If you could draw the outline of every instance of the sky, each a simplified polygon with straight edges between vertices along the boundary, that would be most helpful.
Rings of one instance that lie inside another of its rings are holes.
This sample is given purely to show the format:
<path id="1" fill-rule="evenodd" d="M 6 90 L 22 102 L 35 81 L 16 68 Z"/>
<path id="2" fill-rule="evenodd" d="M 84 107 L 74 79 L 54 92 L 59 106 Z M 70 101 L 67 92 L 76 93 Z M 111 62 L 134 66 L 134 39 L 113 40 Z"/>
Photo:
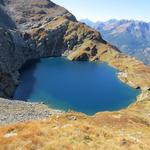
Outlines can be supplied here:
<path id="1" fill-rule="evenodd" d="M 142 20 L 148 22 L 150 22 L 150 0 L 51 0 L 54 2 L 64 7 L 74 14 L 78 20 L 87 18 L 94 22 L 99 21 L 105 21 L 111 19 L 127 19 Z"/>

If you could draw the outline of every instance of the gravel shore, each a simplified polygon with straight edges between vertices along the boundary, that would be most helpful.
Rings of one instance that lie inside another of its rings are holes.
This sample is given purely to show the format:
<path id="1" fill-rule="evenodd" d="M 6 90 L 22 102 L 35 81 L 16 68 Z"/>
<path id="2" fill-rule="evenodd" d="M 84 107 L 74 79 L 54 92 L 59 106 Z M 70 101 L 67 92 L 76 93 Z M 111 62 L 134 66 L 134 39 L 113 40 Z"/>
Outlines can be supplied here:
<path id="1" fill-rule="evenodd" d="M 11 124 L 11 123 L 22 122 L 30 120 L 44 119 L 50 117 L 52 115 L 64 113 L 62 112 L 64 111 L 52 109 L 45 105 L 44 104 L 34 103 L 25 102 L 21 101 L 11 100 L 0 98 L 0 125 Z"/>

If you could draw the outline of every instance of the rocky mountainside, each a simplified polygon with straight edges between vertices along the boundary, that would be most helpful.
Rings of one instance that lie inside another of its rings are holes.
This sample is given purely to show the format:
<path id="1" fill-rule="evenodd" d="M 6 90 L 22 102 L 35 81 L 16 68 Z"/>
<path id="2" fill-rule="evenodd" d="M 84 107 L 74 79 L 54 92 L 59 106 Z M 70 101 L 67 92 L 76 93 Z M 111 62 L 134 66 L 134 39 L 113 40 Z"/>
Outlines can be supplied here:
<path id="1" fill-rule="evenodd" d="M 0 7 L 3 13 L 0 14 L 3 19 L 0 20 L 0 31 L 1 29 L 0 36 L 1 36 L 0 41 L 0 51 L 1 55 L 0 64 L 0 77 L 1 75 L 0 82 L 0 96 L 6 97 L 10 97 L 13 93 L 18 82 L 19 73 L 18 71 L 22 66 L 26 62 L 31 59 L 43 57 L 54 56 L 61 56 L 64 52 L 68 50 L 72 50 L 77 45 L 80 47 L 83 43 L 85 39 L 93 40 L 97 40 L 105 44 L 105 41 L 101 38 L 100 34 L 95 31 L 76 21 L 75 17 L 65 9 L 59 6 L 48 0 L 26 0 L 28 1 L 20 0 L 7 0 L 5 1 L 1 1 Z M 5 19 L 6 14 L 10 18 Z"/>
<path id="2" fill-rule="evenodd" d="M 141 60 L 146 64 L 150 65 L 150 23 L 145 22 L 141 21 L 129 20 L 117 20 L 113 19 L 105 22 L 98 22 L 94 23 L 87 19 L 82 20 L 80 21 L 83 22 L 92 27 L 98 31 L 102 33 L 103 38 L 115 45 L 123 52 L 127 54 L 135 57 L 140 60 Z"/>
<path id="3" fill-rule="evenodd" d="M 48 0 L 0 0 L 0 15 L 2 19 L 0 19 L 0 96 L 3 97 L 11 98 L 19 82 L 19 70 L 24 64 L 30 60 L 45 57 L 65 55 L 69 60 L 88 61 L 93 61 L 97 60 L 106 62 L 120 71 L 118 77 L 124 82 L 133 87 L 141 89 L 141 95 L 138 96 L 137 101 L 138 101 L 129 108 L 118 112 L 111 112 L 99 113 L 94 116 L 89 117 L 75 112 L 60 114 L 55 115 L 46 120 L 36 121 L 31 121 L 24 123 L 20 123 L 12 125 L 0 127 L 0 150 L 13 149 L 33 149 L 49 149 L 84 149 L 103 149 L 107 150 L 114 149 L 122 150 L 127 149 L 131 150 L 150 149 L 149 133 L 150 125 L 149 111 L 150 101 L 150 68 L 134 58 L 123 54 L 114 46 L 105 41 L 97 31 L 77 21 L 75 17 L 65 9 Z M 14 119 L 23 112 L 24 116 L 27 110 L 18 112 L 16 107 L 11 102 L 11 106 L 7 106 L 7 102 L 3 105 L 8 109 L 7 116 L 9 116 L 9 109 L 14 109 Z M 36 115 L 38 114 L 36 106 L 30 107 L 26 104 L 28 109 L 34 109 L 28 113 L 28 117 L 30 118 L 32 114 Z M 24 108 L 22 103 L 17 103 L 18 107 Z M 49 112 L 46 107 L 46 112 Z"/>

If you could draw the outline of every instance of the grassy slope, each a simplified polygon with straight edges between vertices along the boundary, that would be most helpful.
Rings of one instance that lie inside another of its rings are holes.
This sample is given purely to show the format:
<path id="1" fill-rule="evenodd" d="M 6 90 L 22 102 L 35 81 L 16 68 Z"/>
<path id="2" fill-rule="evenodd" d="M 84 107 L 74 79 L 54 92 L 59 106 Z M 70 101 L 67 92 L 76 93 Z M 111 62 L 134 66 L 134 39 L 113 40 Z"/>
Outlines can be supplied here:
<path id="1" fill-rule="evenodd" d="M 45 150 L 74 150 L 83 150 L 87 149 L 94 150 L 98 149 L 107 150 L 127 150 L 125 149 L 134 150 L 150 150 L 150 123 L 149 114 L 150 101 L 146 101 L 143 103 L 139 102 L 128 109 L 117 112 L 109 112 L 99 113 L 94 116 L 90 117 L 85 116 L 85 115 L 73 112 L 67 113 L 63 115 L 58 115 L 53 117 L 46 120 L 37 121 L 33 121 L 26 123 L 22 123 L 8 126 L 0 128 L 0 149 L 2 150 L 11 149 L 36 150 L 40 149 Z"/>

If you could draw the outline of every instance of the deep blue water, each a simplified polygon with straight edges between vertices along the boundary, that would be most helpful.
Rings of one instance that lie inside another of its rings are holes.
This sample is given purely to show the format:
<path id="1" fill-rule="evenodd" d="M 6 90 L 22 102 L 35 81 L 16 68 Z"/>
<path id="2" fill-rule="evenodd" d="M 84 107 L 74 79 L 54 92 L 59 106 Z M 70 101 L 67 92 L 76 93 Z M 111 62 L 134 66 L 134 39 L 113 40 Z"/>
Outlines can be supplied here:
<path id="1" fill-rule="evenodd" d="M 117 77 L 117 70 L 111 67 L 104 63 L 96 62 L 80 62 L 70 61 L 64 58 L 59 57 L 57 58 L 48 58 L 40 59 L 40 61 L 36 63 L 32 63 L 28 64 L 28 68 L 24 68 L 22 71 L 21 80 L 20 84 L 17 89 L 14 96 L 15 99 L 22 99 L 27 100 L 33 102 L 44 102 L 53 108 L 66 110 L 66 111 L 70 109 L 73 110 L 85 113 L 90 115 L 100 111 L 112 111 L 127 107 L 130 104 L 135 100 L 140 91 L 132 88 L 125 84 L 120 81 Z"/>

